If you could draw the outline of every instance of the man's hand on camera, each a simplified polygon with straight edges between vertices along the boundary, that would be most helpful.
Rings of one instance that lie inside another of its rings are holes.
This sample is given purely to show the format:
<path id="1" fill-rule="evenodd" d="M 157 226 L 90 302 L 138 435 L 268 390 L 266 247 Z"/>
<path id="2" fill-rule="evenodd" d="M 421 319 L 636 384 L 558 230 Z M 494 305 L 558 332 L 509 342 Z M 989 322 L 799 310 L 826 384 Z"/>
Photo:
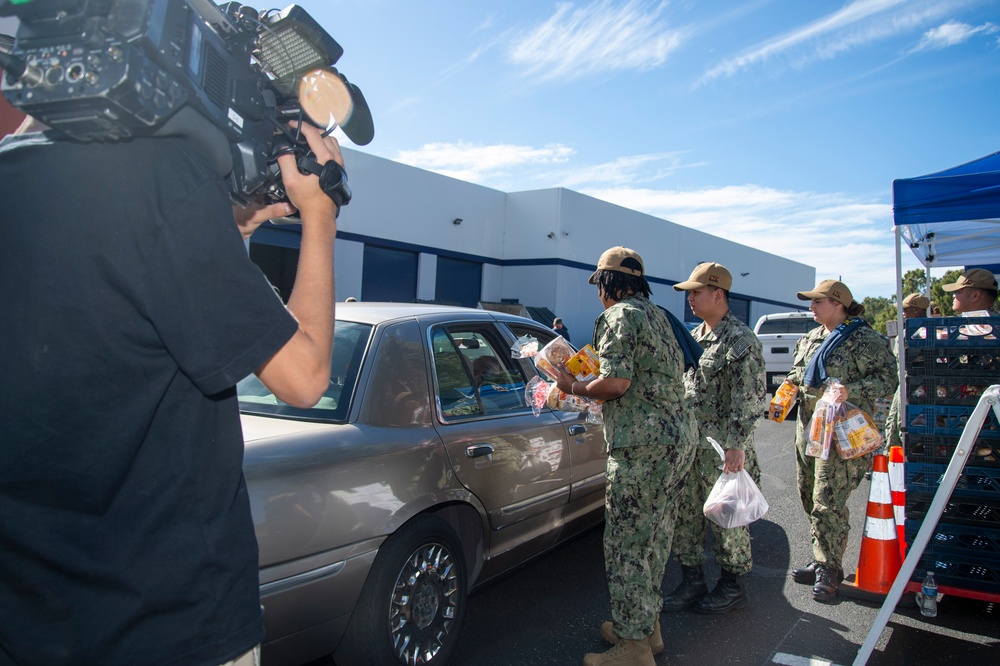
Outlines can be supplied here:
<path id="1" fill-rule="evenodd" d="M 253 202 L 244 207 L 237 205 L 233 205 L 233 212 L 235 221 L 244 240 L 248 239 L 264 221 L 287 216 L 296 212 L 296 208 L 287 202 L 281 202 L 269 205 Z"/>
<path id="2" fill-rule="evenodd" d="M 333 200 L 321 189 L 318 177 L 310 174 L 302 174 L 297 167 L 294 154 L 286 153 L 278 157 L 278 163 L 281 169 L 282 183 L 291 202 L 300 212 L 300 216 L 304 218 L 314 215 L 324 216 L 318 219 L 336 218 L 337 207 Z M 317 163 L 321 165 L 332 159 L 343 167 L 343 158 L 337 140 L 331 136 L 323 136 L 318 129 L 307 123 L 302 123 L 298 128 L 307 141 Z M 297 123 L 293 122 L 289 125 L 295 130 Z"/>

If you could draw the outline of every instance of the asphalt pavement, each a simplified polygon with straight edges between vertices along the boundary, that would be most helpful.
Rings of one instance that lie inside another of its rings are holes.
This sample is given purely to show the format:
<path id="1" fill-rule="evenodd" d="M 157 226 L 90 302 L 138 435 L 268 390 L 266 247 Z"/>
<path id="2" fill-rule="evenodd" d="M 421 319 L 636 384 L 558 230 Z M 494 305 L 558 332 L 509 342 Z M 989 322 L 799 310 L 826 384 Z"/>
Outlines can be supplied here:
<path id="1" fill-rule="evenodd" d="M 771 507 L 766 517 L 750 526 L 755 567 L 746 580 L 750 603 L 747 608 L 720 616 L 704 616 L 689 612 L 660 615 L 666 650 L 655 659 L 658 665 L 748 664 L 753 665 L 819 666 L 852 664 L 879 611 L 881 603 L 841 598 L 829 605 L 813 601 L 810 587 L 793 583 L 791 569 L 811 560 L 810 530 L 795 489 L 794 423 L 761 422 L 755 438 L 762 469 L 762 489 Z M 531 666 L 580 664 L 585 653 L 607 650 L 599 636 L 599 624 L 610 617 L 601 543 L 602 533 L 598 527 L 482 589 L 471 597 L 465 624 L 450 664 L 483 666 L 519 664 Z M 872 665 L 994 663 L 1000 643 L 1000 608 L 987 602 L 949 596 L 941 599 L 936 619 L 922 618 L 910 595 L 906 595 L 890 619 L 868 663 Z M 852 530 L 845 562 L 851 568 L 857 563 L 870 483 L 864 481 L 850 500 Z M 680 581 L 680 565 L 670 560 L 662 588 L 669 592 Z M 708 575 L 711 583 L 719 576 L 709 549 Z"/>

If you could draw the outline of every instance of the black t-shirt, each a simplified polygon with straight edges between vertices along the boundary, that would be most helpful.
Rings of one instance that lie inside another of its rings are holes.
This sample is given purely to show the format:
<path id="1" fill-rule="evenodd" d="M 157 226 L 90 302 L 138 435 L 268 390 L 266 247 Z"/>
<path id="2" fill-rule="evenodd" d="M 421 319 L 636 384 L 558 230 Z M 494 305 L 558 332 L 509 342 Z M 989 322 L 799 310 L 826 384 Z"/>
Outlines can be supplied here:
<path id="1" fill-rule="evenodd" d="M 231 659 L 259 642 L 263 633 L 259 602 L 257 549 L 242 466 L 243 445 L 234 385 L 274 354 L 296 331 L 295 322 L 248 256 L 233 220 L 225 185 L 182 140 L 158 138 L 106 144 L 50 143 L 40 134 L 0 142 L 0 313 L 0 369 L 0 663 L 89 664 L 215 664 Z"/>

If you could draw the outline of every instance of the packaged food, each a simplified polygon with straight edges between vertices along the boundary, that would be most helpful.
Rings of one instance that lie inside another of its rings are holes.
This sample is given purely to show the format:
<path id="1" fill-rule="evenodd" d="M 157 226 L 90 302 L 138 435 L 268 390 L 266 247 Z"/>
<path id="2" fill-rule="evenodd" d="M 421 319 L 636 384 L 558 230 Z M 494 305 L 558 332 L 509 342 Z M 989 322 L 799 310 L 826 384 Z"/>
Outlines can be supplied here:
<path id="1" fill-rule="evenodd" d="M 570 373 L 574 375 L 578 381 L 587 381 L 595 379 L 599 376 L 600 370 L 600 362 L 595 350 L 590 344 L 587 344 L 573 356 L 565 362 L 566 367 Z"/>
<path id="2" fill-rule="evenodd" d="M 784 421 L 790 411 L 796 400 L 799 388 L 795 385 L 783 382 L 776 390 L 769 405 L 768 418 L 780 423 Z"/>
<path id="3" fill-rule="evenodd" d="M 821 399 L 817 404 L 809 425 L 806 455 L 826 460 L 829 458 L 829 454 L 834 435 L 834 423 L 838 409 L 838 405 Z"/>
<path id="4" fill-rule="evenodd" d="M 841 458 L 849 460 L 868 454 L 883 446 L 884 439 L 878 428 L 871 417 L 861 409 L 848 403 L 844 403 L 844 408 L 834 421 L 833 428 L 836 435 L 837 451 Z"/>
<path id="5" fill-rule="evenodd" d="M 554 381 L 560 376 L 557 370 L 558 364 L 564 364 L 576 354 L 570 345 L 562 336 L 558 336 L 551 341 L 538 351 L 534 361 L 537 369 L 541 372 L 550 380 Z"/>

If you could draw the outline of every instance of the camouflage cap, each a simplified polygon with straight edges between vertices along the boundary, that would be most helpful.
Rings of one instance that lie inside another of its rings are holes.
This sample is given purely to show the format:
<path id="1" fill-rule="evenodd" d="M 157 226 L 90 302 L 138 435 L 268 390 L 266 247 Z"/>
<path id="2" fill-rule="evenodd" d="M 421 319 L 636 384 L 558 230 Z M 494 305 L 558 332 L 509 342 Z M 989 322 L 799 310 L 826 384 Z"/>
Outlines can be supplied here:
<path id="1" fill-rule="evenodd" d="M 990 290 L 998 290 L 998 284 L 994 274 L 988 270 L 983 268 L 975 268 L 966 271 L 953 283 L 942 285 L 942 289 L 948 292 L 953 292 L 968 287 Z"/>
<path id="2" fill-rule="evenodd" d="M 603 270 L 622 272 L 631 275 L 640 277 L 644 275 L 644 265 L 642 260 L 638 253 L 628 248 L 621 246 L 615 246 L 605 251 L 600 257 L 597 265 L 597 269 L 590 277 L 588 281 L 591 284 L 597 284 L 597 273 Z M 622 264 L 630 263 L 630 259 L 638 263 L 639 269 Z"/>
<path id="3" fill-rule="evenodd" d="M 911 307 L 918 308 L 922 310 L 926 310 L 930 306 L 931 302 L 929 298 L 919 293 L 911 293 L 904 298 L 902 302 L 902 307 L 907 308 Z"/>
<path id="4" fill-rule="evenodd" d="M 849 308 L 854 301 L 850 290 L 842 282 L 835 280 L 823 280 L 811 291 L 797 292 L 797 297 L 801 300 L 810 300 L 818 298 L 828 298 L 833 301 L 838 302 Z"/>
<path id="5" fill-rule="evenodd" d="M 713 262 L 703 262 L 695 268 L 688 280 L 674 285 L 673 289 L 679 291 L 695 290 L 707 286 L 712 286 L 729 291 L 732 285 L 732 275 L 723 265 Z"/>

